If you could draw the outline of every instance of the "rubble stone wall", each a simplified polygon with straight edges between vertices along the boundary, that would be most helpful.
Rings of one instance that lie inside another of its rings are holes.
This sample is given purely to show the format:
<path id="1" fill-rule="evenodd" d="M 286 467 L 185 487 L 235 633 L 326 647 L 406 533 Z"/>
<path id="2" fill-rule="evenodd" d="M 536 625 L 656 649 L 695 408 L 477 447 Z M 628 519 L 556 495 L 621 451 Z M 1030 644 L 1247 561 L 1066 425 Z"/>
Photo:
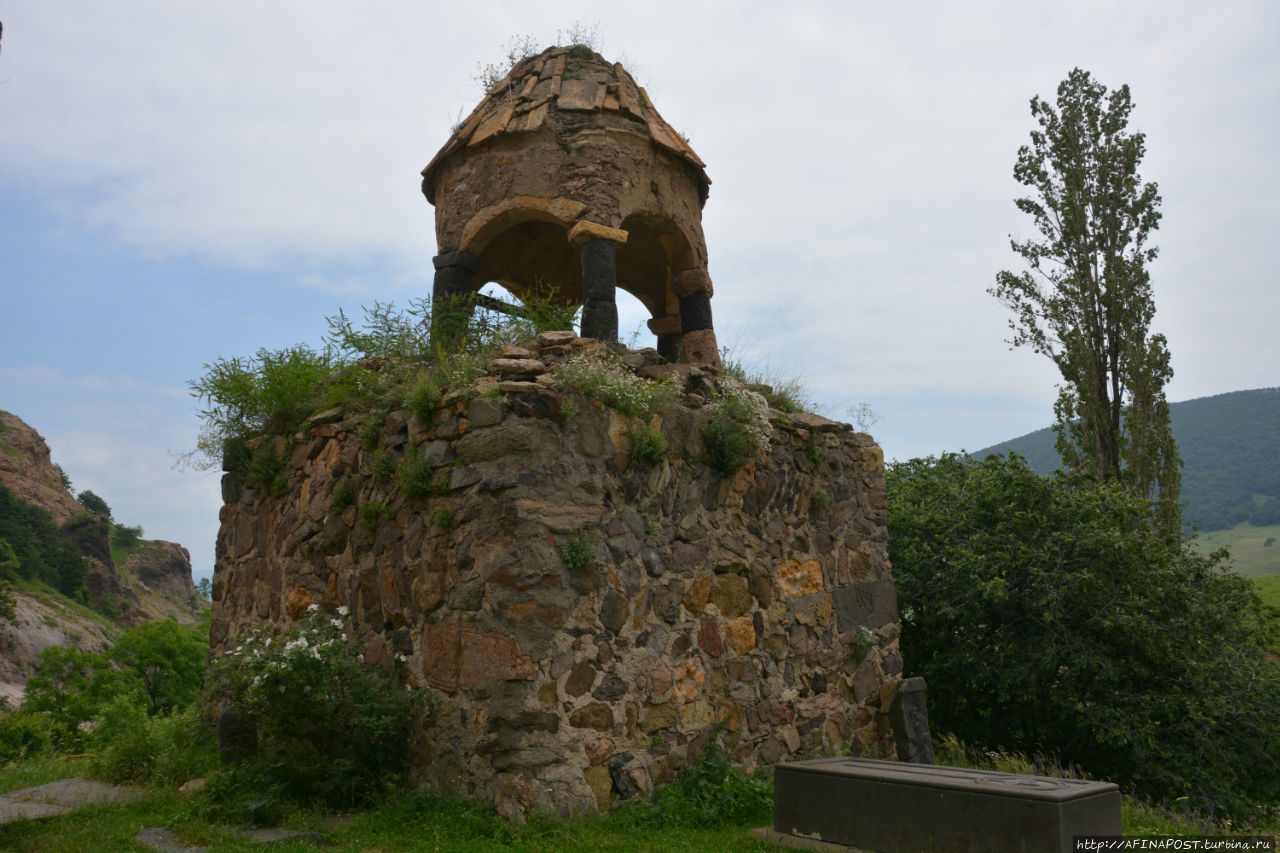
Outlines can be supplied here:
<path id="1" fill-rule="evenodd" d="M 675 374 L 686 383 L 683 399 L 655 419 L 670 447 L 658 463 L 630 458 L 627 417 L 594 399 L 553 387 L 547 372 L 571 350 L 600 344 L 581 339 L 506 353 L 472 391 L 447 398 L 428 424 L 401 410 L 387 415 L 375 443 L 360 437 L 368 415 L 334 410 L 319 414 L 293 442 L 274 439 L 289 458 L 276 488 L 246 487 L 237 474 L 226 474 L 213 589 L 215 653 L 266 619 L 284 628 L 313 605 L 350 608 L 351 624 L 371 664 L 403 655 L 408 683 L 435 695 L 438 710 L 418 746 L 417 771 L 422 782 L 453 785 L 493 799 L 506 815 L 538 808 L 565 815 L 643 794 L 671 778 L 714 738 L 747 770 L 797 756 L 843 754 L 895 757 L 887 710 L 901 678 L 897 611 L 887 555 L 883 455 L 870 436 L 814 415 L 774 412 L 769 454 L 726 478 L 703 463 L 702 427 L 715 415 L 715 378 L 687 365 L 657 365 L 653 351 L 626 353 L 625 362 L 645 375 Z M 386 467 L 415 452 L 437 466 L 437 485 L 428 496 L 408 497 Z"/>

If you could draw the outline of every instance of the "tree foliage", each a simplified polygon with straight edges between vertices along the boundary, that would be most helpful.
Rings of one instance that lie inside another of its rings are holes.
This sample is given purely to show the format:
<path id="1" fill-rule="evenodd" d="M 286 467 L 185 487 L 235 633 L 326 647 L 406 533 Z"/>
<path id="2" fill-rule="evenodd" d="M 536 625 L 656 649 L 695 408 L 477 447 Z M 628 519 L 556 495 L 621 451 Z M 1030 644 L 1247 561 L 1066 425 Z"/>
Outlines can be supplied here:
<path id="1" fill-rule="evenodd" d="M 21 578 L 41 581 L 70 597 L 76 597 L 83 586 L 87 570 L 84 558 L 73 543 L 64 537 L 48 512 L 17 497 L 0 482 L 0 538 L 9 542 L 15 558 L 0 560 L 0 579 L 14 580 Z"/>
<path id="2" fill-rule="evenodd" d="M 123 633 L 107 655 L 117 665 L 135 677 L 147 701 L 147 711 L 152 714 L 170 712 L 185 707 L 195 700 L 202 687 L 208 646 L 207 639 L 171 620 L 147 622 Z"/>
<path id="3" fill-rule="evenodd" d="M 108 521 L 112 521 L 112 512 L 106 501 L 95 493 L 89 490 L 83 490 L 77 496 L 77 500 L 84 508 L 88 512 L 92 514 L 105 517 Z"/>
<path id="4" fill-rule="evenodd" d="M 28 680 L 21 709 L 24 713 L 46 715 L 64 746 L 81 741 L 83 724 L 102 717 L 110 703 L 124 701 L 148 714 L 172 713 L 190 705 L 202 689 L 208 638 L 170 621 L 146 623 L 123 633 L 110 650 L 104 653 L 86 652 L 74 647 L 48 647 L 39 654 L 37 672 Z"/>
<path id="5" fill-rule="evenodd" d="M 1241 815 L 1254 805 L 1280 798 L 1280 667 L 1266 657 L 1280 614 L 1262 604 L 1248 580 L 1222 569 L 1222 554 L 1205 557 L 1159 530 L 1146 502 L 1115 483 L 1091 484 L 1080 475 L 1039 476 L 1013 455 L 982 460 L 948 456 L 893 465 L 888 476 L 890 547 L 903 622 L 902 655 L 930 684 L 930 714 L 936 728 L 972 743 L 1018 751 L 1056 753 L 1094 773 L 1158 798 L 1188 797 L 1195 806 Z"/>
<path id="6" fill-rule="evenodd" d="M 1078 67 L 1058 86 L 1056 107 L 1035 96 L 1030 109 L 1040 128 L 1031 132 L 1031 144 L 1020 147 L 1013 176 L 1033 194 L 1014 200 L 1019 209 L 1033 218 L 1039 238 L 1010 242 L 1030 268 L 1020 273 L 1001 271 L 991 293 L 1012 310 L 1013 346 L 1027 346 L 1054 361 L 1063 379 L 1055 409 L 1059 451 L 1070 470 L 1087 471 L 1100 482 L 1120 481 L 1136 494 L 1158 501 L 1165 530 L 1178 533 L 1179 456 L 1170 428 L 1164 387 L 1173 375 L 1165 337 L 1148 331 L 1155 311 L 1147 266 L 1158 254 L 1148 240 L 1160 221 L 1158 185 L 1144 182 L 1138 172 L 1145 150 L 1145 135 L 1127 130 L 1132 106 L 1127 85 L 1110 92 Z"/>

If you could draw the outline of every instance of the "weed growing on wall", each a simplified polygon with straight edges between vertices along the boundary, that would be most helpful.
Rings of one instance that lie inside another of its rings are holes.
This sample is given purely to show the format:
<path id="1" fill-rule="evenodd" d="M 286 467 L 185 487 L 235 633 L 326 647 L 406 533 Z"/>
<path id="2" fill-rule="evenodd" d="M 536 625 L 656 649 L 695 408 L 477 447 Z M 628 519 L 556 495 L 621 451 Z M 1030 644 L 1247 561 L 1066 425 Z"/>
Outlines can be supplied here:
<path id="1" fill-rule="evenodd" d="M 628 432 L 631 457 L 653 463 L 660 461 L 666 455 L 668 448 L 668 442 L 660 429 L 648 423 L 636 420 L 631 423 Z"/>
<path id="2" fill-rule="evenodd" d="M 632 373 L 616 360 L 587 357 L 579 354 L 560 366 L 555 375 L 556 385 L 561 388 L 573 390 L 590 397 L 598 398 L 607 405 L 625 414 L 644 420 L 672 405 L 681 393 L 681 387 L 675 379 L 649 380 Z"/>
<path id="3" fill-rule="evenodd" d="M 342 312 L 328 319 L 329 330 L 320 351 L 302 344 L 279 350 L 260 349 L 252 358 L 221 358 L 206 366 L 203 376 L 188 383 L 191 393 L 204 405 L 199 413 L 203 422 L 196 449 L 183 458 L 194 467 L 205 470 L 227 464 L 229 470 L 244 472 L 253 461 L 245 440 L 266 435 L 292 439 L 315 413 L 335 406 L 376 413 L 360 432 L 370 449 L 381 436 L 376 416 L 404 407 L 428 424 L 437 404 L 449 393 L 469 388 L 483 373 L 493 350 L 504 344 L 525 342 L 543 330 L 572 329 L 575 309 L 557 302 L 553 289 L 543 295 L 525 300 L 517 316 L 493 309 L 491 302 L 475 301 L 465 332 L 446 346 L 431 339 L 428 319 L 432 308 L 427 300 L 412 301 L 405 310 L 383 302 L 364 309 L 364 326 L 358 326 Z M 264 469 L 253 474 L 260 483 L 278 485 Z"/>
<path id="4" fill-rule="evenodd" d="M 238 644 L 212 665 L 210 682 L 217 686 L 217 700 L 231 703 L 258 728 L 258 754 L 247 770 L 297 802 L 347 807 L 365 804 L 397 780 L 407 767 L 414 728 L 427 709 L 424 695 L 401 685 L 397 665 L 377 667 L 366 662 L 358 646 L 347 637 L 347 608 L 326 614 L 313 604 L 304 623 L 287 635 L 271 636 L 267 628 L 240 638 Z"/>
<path id="5" fill-rule="evenodd" d="M 714 404 L 714 416 L 704 429 L 704 437 L 708 465 L 723 476 L 730 476 L 748 463 L 763 456 L 768 452 L 772 430 L 768 415 L 769 405 L 760 394 L 743 388 L 738 390 L 725 383 L 720 396 Z"/>
<path id="6" fill-rule="evenodd" d="M 561 555 L 566 567 L 571 570 L 585 567 L 591 564 L 594 556 L 594 546 L 591 535 L 585 530 L 578 530 L 561 548 Z"/>

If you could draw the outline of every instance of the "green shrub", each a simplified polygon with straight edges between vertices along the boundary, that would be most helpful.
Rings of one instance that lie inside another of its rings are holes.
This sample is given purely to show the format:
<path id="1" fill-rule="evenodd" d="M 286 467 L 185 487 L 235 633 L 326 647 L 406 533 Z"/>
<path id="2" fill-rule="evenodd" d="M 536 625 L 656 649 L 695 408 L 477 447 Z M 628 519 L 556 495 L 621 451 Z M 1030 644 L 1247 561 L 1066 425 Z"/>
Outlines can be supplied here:
<path id="1" fill-rule="evenodd" d="M 831 497 L 830 492 L 821 486 L 811 492 L 810 507 L 815 510 L 820 509 L 830 503 Z"/>
<path id="2" fill-rule="evenodd" d="M 337 364 L 330 349 L 318 353 L 304 344 L 276 351 L 261 349 L 251 358 L 220 359 L 206 366 L 204 376 L 188 383 L 193 395 L 207 405 L 199 412 L 204 424 L 197 450 L 205 459 L 204 464 L 210 467 L 220 462 L 225 439 L 271 433 L 288 436 L 298 431 L 317 407 L 327 380 Z"/>
<path id="3" fill-rule="evenodd" d="M 1280 668 L 1266 656 L 1275 631 L 1275 611 L 1264 607 L 1247 580 L 1223 568 L 1223 554 L 1201 556 L 1189 542 L 1171 540 L 1159 530 L 1148 504 L 1118 488 L 1068 476 L 1040 477 L 1019 457 L 972 459 L 951 455 L 892 465 L 887 473 L 889 544 L 902 620 L 901 653 L 930 684 L 930 718 L 937 728 L 986 748 L 1028 752 L 1051 751 L 1099 776 L 1167 801 L 1182 798 L 1197 810 L 1244 817 L 1255 804 L 1280 800 Z"/>
<path id="4" fill-rule="evenodd" d="M 274 443 L 269 439 L 265 439 L 250 452 L 244 475 L 247 485 L 263 487 L 269 486 L 274 488 L 277 478 L 282 476 L 283 466 L 283 459 L 275 452 Z"/>
<path id="5" fill-rule="evenodd" d="M 202 689 L 208 646 L 208 636 L 169 620 L 146 622 L 121 634 L 107 655 L 122 671 L 135 675 L 147 699 L 146 709 L 150 714 L 169 713 L 188 707 L 196 698 Z"/>
<path id="6" fill-rule="evenodd" d="M 368 458 L 369 474 L 376 480 L 381 482 L 389 480 L 396 472 L 395 462 L 386 454 L 381 451 L 373 451 Z"/>
<path id="7" fill-rule="evenodd" d="M 132 781 L 179 785 L 191 779 L 207 775 L 219 766 L 217 742 L 212 724 L 200 704 L 193 703 L 179 713 L 149 717 L 142 708 L 124 698 L 118 698 L 105 707 L 90 738 L 94 751 L 91 757 L 91 766 L 95 774 L 114 782 Z"/>
<path id="8" fill-rule="evenodd" d="M 422 425 L 431 425 L 435 411 L 439 404 L 442 396 L 441 379 L 434 373 L 429 371 L 420 374 L 410 387 L 404 401 L 406 409 L 417 418 Z"/>
<path id="9" fill-rule="evenodd" d="M 610 407 L 639 419 L 646 420 L 670 406 L 680 396 L 681 388 L 675 379 L 648 380 L 633 373 L 615 359 L 602 359 L 576 355 L 559 367 L 555 374 L 555 385 L 599 399 Z"/>
<path id="10" fill-rule="evenodd" d="M 356 496 L 356 490 L 354 484 L 349 480 L 344 478 L 335 485 L 332 495 L 332 505 L 333 509 L 338 510 L 354 505 Z"/>
<path id="11" fill-rule="evenodd" d="M 112 541 L 113 545 L 125 548 L 131 547 L 141 541 L 144 532 L 142 526 L 129 526 L 116 524 L 112 526 Z"/>
<path id="12" fill-rule="evenodd" d="M 391 517 L 391 509 L 385 501 L 370 501 L 360 505 L 359 512 L 365 531 L 370 537 L 374 536 L 383 522 Z"/>
<path id="13" fill-rule="evenodd" d="M 591 535 L 586 529 L 579 531 L 567 540 L 561 548 L 561 555 L 566 567 L 572 570 L 590 565 L 594 557 L 594 545 Z"/>
<path id="14" fill-rule="evenodd" d="M 427 707 L 422 693 L 400 686 L 397 669 L 372 666 L 365 662 L 359 646 L 347 639 L 346 608 L 329 615 L 313 606 L 305 624 L 284 636 L 272 636 L 267 628 L 241 638 L 237 646 L 214 663 L 211 682 L 219 686 L 220 700 L 232 702 L 258 728 L 259 756 L 252 764 L 259 774 L 295 801 L 341 808 L 366 804 L 399 779 L 409 759 L 414 727 Z"/>
<path id="15" fill-rule="evenodd" d="M 668 444 L 661 430 L 645 422 L 636 420 L 632 422 L 629 428 L 630 456 L 652 463 L 658 462 L 667 454 Z"/>
<path id="16" fill-rule="evenodd" d="M 117 697 L 127 697 L 138 705 L 145 704 L 143 688 L 133 673 L 116 669 L 106 655 L 85 652 L 73 647 L 55 647 L 45 648 L 39 655 L 37 672 L 27 680 L 21 711 L 28 713 L 41 713 L 47 715 L 54 738 L 60 747 L 67 748 L 80 743 L 82 738 L 81 725 L 94 719 L 108 703 Z"/>
<path id="17" fill-rule="evenodd" d="M 77 496 L 77 500 L 89 514 L 105 517 L 108 521 L 112 521 L 112 512 L 105 500 L 100 497 L 90 490 L 81 491 Z"/>
<path id="18" fill-rule="evenodd" d="M 36 756 L 49 751 L 59 742 L 62 732 L 55 730 L 52 719 L 46 714 L 17 711 L 0 716 L 0 764 L 16 761 Z"/>
<path id="19" fill-rule="evenodd" d="M 658 791 L 653 801 L 628 806 L 641 823 L 695 827 L 745 826 L 767 824 L 772 820 L 773 785 L 766 769 L 762 768 L 752 775 L 744 775 L 734 767 L 728 754 L 713 742 L 696 762 L 668 785 Z"/>
<path id="20" fill-rule="evenodd" d="M 418 497 L 447 491 L 447 478 L 438 477 L 428 459 L 422 455 L 418 448 L 412 448 L 405 456 L 398 469 L 397 476 L 401 490 L 410 497 Z"/>
<path id="21" fill-rule="evenodd" d="M 8 543 L 10 549 L 0 553 L 0 578 L 14 580 L 21 578 L 42 581 L 68 597 L 75 598 L 85 579 L 87 570 L 85 559 L 77 548 L 53 522 L 48 512 L 14 495 L 4 483 L 0 483 L 0 539 Z"/>
<path id="22" fill-rule="evenodd" d="M 452 527 L 455 521 L 455 512 L 453 508 L 448 506 L 443 506 L 436 509 L 432 516 L 432 521 L 434 525 L 444 529 L 448 529 Z"/>
<path id="23" fill-rule="evenodd" d="M 383 437 L 383 427 L 386 415 L 385 411 L 380 410 L 369 414 L 362 423 L 357 432 L 357 438 L 360 445 L 367 450 L 373 450 L 379 446 Z"/>
<path id="24" fill-rule="evenodd" d="M 723 476 L 731 476 L 748 463 L 765 455 L 768 451 L 771 433 L 767 404 L 759 394 L 745 389 L 737 390 L 726 386 L 714 406 L 712 418 L 704 428 L 704 440 L 708 465 Z"/>

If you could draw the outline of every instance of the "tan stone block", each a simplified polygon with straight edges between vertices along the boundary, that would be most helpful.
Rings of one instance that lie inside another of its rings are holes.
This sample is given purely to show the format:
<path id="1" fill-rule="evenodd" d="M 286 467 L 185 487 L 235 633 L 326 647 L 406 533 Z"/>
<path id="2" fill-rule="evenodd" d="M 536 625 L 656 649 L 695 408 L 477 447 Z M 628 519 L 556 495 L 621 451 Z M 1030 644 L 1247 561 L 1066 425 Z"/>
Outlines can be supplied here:
<path id="1" fill-rule="evenodd" d="M 801 747 L 802 742 L 797 730 L 793 724 L 788 724 L 779 728 L 777 732 L 777 736 L 790 753 L 797 753 Z"/>
<path id="2" fill-rule="evenodd" d="M 712 285 L 708 273 L 701 269 L 690 269 L 673 276 L 671 284 L 673 292 L 678 296 L 683 296 L 699 292 L 712 293 Z"/>
<path id="3" fill-rule="evenodd" d="M 691 583 L 683 599 L 684 607 L 694 614 L 701 614 L 705 609 L 714 579 L 714 575 L 705 575 Z"/>
<path id="4" fill-rule="evenodd" d="M 699 658 L 690 658 L 675 667 L 673 674 L 673 701 L 680 703 L 688 702 L 698 695 L 701 691 L 706 678 L 706 672 Z"/>
<path id="5" fill-rule="evenodd" d="M 647 321 L 647 326 L 651 333 L 655 335 L 678 334 L 682 332 L 681 320 L 678 315 L 664 315 L 666 316 L 653 318 Z"/>
<path id="6" fill-rule="evenodd" d="M 683 333 L 683 361 L 690 364 L 705 366 L 718 370 L 721 366 L 721 360 L 716 336 L 712 329 L 704 329 Z"/>
<path id="7" fill-rule="evenodd" d="M 607 731 L 613 726 L 613 715 L 611 707 L 604 703 L 596 702 L 574 711 L 570 716 L 570 725 L 576 728 L 590 728 L 599 731 Z"/>
<path id="8" fill-rule="evenodd" d="M 807 595 L 820 591 L 823 587 L 822 569 L 819 561 L 811 560 L 801 563 L 793 559 L 789 559 L 778 565 L 775 571 L 778 587 L 783 594 L 789 596 Z"/>
<path id="9" fill-rule="evenodd" d="M 646 706 L 641 725 L 642 730 L 647 734 L 652 734 L 661 730 L 675 725 L 679 717 L 678 708 L 675 702 L 666 702 L 658 704 L 651 704 Z"/>
<path id="10" fill-rule="evenodd" d="M 554 532 L 567 533 L 574 532 L 585 527 L 593 527 L 599 524 L 604 516 L 605 510 L 603 506 L 587 506 L 529 499 L 518 499 L 515 503 L 519 518 L 540 522 Z"/>
<path id="11" fill-rule="evenodd" d="M 729 647 L 736 653 L 741 655 L 746 654 L 754 648 L 756 637 L 752 618 L 748 615 L 742 615 L 729 621 L 724 628 L 725 639 Z"/>
<path id="12" fill-rule="evenodd" d="M 599 764 L 612 755 L 615 749 L 614 743 L 609 738 L 597 738 L 587 742 L 584 746 L 584 751 L 590 764 L 594 766 Z"/>
<path id="13" fill-rule="evenodd" d="M 585 220 L 579 220 L 569 229 L 568 240 L 573 247 L 578 248 L 590 240 L 599 239 L 609 240 L 620 245 L 627 243 L 628 234 L 625 230 L 614 228 Z"/>
<path id="14" fill-rule="evenodd" d="M 595 799 L 598 811 L 607 812 L 612 806 L 612 779 L 608 767 L 603 764 L 586 768 L 583 772 L 583 776 Z"/>
<path id="15" fill-rule="evenodd" d="M 735 574 L 722 574 L 715 577 L 707 600 L 716 606 L 721 615 L 728 619 L 737 617 L 747 612 L 751 606 L 751 598 L 746 581 L 742 576 Z"/>

